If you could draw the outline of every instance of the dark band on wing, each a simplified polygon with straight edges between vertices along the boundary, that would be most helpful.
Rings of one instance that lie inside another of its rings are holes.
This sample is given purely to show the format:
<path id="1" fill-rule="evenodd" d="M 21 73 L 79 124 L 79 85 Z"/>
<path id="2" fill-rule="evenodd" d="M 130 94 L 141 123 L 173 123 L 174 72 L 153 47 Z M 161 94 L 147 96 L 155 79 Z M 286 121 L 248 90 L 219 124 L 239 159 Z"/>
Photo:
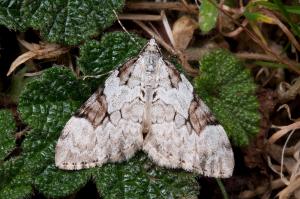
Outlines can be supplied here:
<path id="1" fill-rule="evenodd" d="M 106 114 L 107 110 L 107 104 L 105 96 L 103 94 L 102 89 L 98 89 L 80 108 L 75 114 L 74 116 L 78 117 L 85 118 L 95 127 L 96 127 L 101 124 Z"/>
<path id="2" fill-rule="evenodd" d="M 208 125 L 217 125 L 219 124 L 215 117 L 212 114 L 207 107 L 204 108 L 204 106 L 206 106 L 197 96 L 195 96 L 193 101 L 192 101 L 190 106 L 189 109 L 189 119 L 193 128 L 196 132 L 196 133 L 200 134 L 203 129 Z"/>
<path id="3" fill-rule="evenodd" d="M 122 84 L 126 84 L 127 83 L 129 78 L 131 77 L 132 71 L 134 67 L 131 66 L 136 62 L 137 58 L 134 58 L 128 61 L 120 67 L 119 71 L 118 76 L 119 77 L 121 82 L 120 83 Z"/>
<path id="4" fill-rule="evenodd" d="M 180 82 L 182 81 L 180 75 L 180 74 L 173 64 L 168 61 L 164 60 L 164 61 L 166 64 L 168 70 L 169 78 L 171 82 L 172 87 L 174 88 L 178 88 L 179 81 Z"/>

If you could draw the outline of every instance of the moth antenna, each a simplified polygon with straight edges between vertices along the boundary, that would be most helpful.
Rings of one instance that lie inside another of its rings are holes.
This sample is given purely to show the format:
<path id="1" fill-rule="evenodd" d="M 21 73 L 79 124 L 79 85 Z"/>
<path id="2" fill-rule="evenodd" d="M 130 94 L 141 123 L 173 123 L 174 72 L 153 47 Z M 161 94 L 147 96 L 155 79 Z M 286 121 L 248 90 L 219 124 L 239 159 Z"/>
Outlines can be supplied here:
<path id="1" fill-rule="evenodd" d="M 116 17 L 119 24 L 123 30 L 127 33 L 129 37 L 133 42 L 139 46 L 140 44 L 132 37 L 128 31 L 124 26 L 120 20 L 115 10 L 113 9 L 112 9 L 114 14 L 115 14 Z"/>
<path id="2" fill-rule="evenodd" d="M 103 76 L 113 74 L 111 73 L 115 70 L 112 70 L 108 71 L 108 72 L 97 75 L 87 75 L 83 76 L 82 80 L 83 79 L 84 80 L 88 78 L 95 78 L 95 79 L 103 77 Z"/>

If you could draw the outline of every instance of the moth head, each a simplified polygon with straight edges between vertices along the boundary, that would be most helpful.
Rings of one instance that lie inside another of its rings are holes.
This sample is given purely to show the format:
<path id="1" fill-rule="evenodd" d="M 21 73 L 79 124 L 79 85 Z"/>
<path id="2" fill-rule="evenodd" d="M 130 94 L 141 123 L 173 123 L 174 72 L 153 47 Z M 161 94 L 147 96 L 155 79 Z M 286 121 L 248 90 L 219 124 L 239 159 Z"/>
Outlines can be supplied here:
<path id="1" fill-rule="evenodd" d="M 146 68 L 146 72 L 151 72 L 149 73 L 155 72 L 155 70 L 162 56 L 160 51 L 159 47 L 154 38 L 153 38 L 149 40 L 149 41 L 144 48 L 141 54 L 141 57 L 143 57 L 145 63 Z"/>
<path id="2" fill-rule="evenodd" d="M 153 38 L 149 40 L 144 49 L 144 52 L 153 53 L 155 54 L 156 53 L 160 54 L 160 50 L 158 44 L 157 44 L 155 39 Z"/>

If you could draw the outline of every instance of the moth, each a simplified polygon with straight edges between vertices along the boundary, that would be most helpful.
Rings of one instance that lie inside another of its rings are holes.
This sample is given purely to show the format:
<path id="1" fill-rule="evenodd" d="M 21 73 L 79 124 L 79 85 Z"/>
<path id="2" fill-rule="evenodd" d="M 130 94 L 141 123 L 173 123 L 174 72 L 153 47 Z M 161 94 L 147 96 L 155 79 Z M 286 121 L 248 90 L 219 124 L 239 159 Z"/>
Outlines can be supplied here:
<path id="1" fill-rule="evenodd" d="M 204 102 L 194 93 L 193 87 L 184 75 L 179 73 L 173 64 L 164 59 L 155 40 L 151 39 L 142 50 L 138 56 L 128 61 L 110 75 L 105 82 L 104 89 L 100 88 L 89 98 L 66 124 L 57 142 L 55 156 L 55 163 L 58 168 L 66 170 L 77 170 L 99 166 L 109 162 L 121 162 L 129 159 L 139 150 L 143 150 L 157 165 L 169 168 L 180 168 L 206 176 L 223 178 L 231 176 L 234 168 L 234 159 L 231 146 L 224 129 L 218 122 Z"/>

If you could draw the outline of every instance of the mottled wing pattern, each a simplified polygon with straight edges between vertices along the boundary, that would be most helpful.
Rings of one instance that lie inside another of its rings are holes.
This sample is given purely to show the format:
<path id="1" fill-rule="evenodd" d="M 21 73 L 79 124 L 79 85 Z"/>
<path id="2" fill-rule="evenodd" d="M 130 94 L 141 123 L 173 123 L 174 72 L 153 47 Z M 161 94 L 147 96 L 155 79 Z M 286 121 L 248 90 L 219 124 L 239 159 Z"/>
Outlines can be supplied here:
<path id="1" fill-rule="evenodd" d="M 58 168 L 69 170 L 76 170 L 84 168 L 89 168 L 102 165 L 107 162 L 119 162 L 132 157 L 137 150 L 141 149 L 143 141 L 142 128 L 141 122 L 143 113 L 143 108 L 144 104 L 139 100 L 140 88 L 139 79 L 130 75 L 134 69 L 132 65 L 133 59 L 118 70 L 114 71 L 112 75 L 106 80 L 104 90 L 100 89 L 94 93 L 71 119 L 67 122 L 57 143 L 55 157 L 55 163 Z"/>
<path id="2" fill-rule="evenodd" d="M 193 88 L 185 76 L 179 73 L 172 64 L 162 61 L 160 64 L 160 84 L 157 90 L 156 97 L 151 107 L 151 111 L 152 125 L 143 143 L 143 150 L 147 152 L 152 159 L 160 165 L 172 168 L 181 168 L 207 176 L 214 177 L 229 177 L 232 175 L 234 164 L 233 154 L 230 143 L 222 126 L 215 119 L 208 108 L 201 99 L 194 95 Z"/>
<path id="3" fill-rule="evenodd" d="M 185 76 L 179 73 L 171 62 L 164 61 L 155 40 L 150 40 L 138 57 L 127 62 L 118 70 L 114 71 L 106 81 L 103 90 L 99 89 L 88 100 L 72 118 L 66 124 L 56 146 L 55 163 L 58 168 L 72 170 L 99 166 L 107 162 L 120 162 L 133 156 L 136 151 L 142 149 L 159 165 L 174 168 L 181 168 L 207 176 L 216 177 L 228 177 L 232 175 L 234 164 L 233 154 L 230 143 L 222 126 L 218 123 L 202 100 L 195 95 L 192 86 Z"/>

